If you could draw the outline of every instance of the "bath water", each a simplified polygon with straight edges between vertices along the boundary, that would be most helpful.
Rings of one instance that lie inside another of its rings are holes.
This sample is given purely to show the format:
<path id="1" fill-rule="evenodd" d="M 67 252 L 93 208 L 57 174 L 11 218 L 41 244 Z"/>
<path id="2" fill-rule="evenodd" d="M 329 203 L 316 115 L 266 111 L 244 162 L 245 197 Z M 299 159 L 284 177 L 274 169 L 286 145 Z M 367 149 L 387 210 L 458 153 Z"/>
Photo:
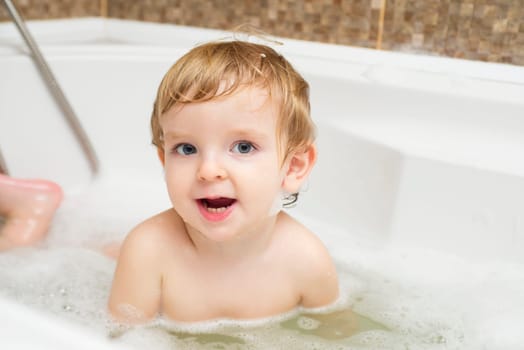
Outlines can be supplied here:
<path id="1" fill-rule="evenodd" d="M 252 321 L 221 320 L 190 325 L 160 319 L 148 325 L 127 329 L 111 323 L 106 312 L 106 304 L 116 262 L 99 253 L 99 248 L 114 240 L 121 240 L 134 225 L 169 205 L 163 189 L 146 190 L 138 184 L 133 185 L 134 193 L 148 193 L 147 197 L 140 196 L 139 201 L 126 188 L 97 184 L 87 193 L 68 196 L 59 210 L 47 241 L 39 247 L 24 248 L 0 254 L 0 294 L 21 303 L 49 312 L 93 330 L 117 343 L 126 344 L 131 348 L 180 349 L 519 349 L 524 343 L 524 266 L 499 262 L 473 263 L 454 256 L 407 246 L 394 246 L 386 242 L 369 239 L 363 233 L 311 220 L 293 209 L 289 212 L 302 221 L 322 238 L 336 262 L 341 283 L 341 298 L 338 303 L 323 310 L 298 310 L 269 319 Z"/>

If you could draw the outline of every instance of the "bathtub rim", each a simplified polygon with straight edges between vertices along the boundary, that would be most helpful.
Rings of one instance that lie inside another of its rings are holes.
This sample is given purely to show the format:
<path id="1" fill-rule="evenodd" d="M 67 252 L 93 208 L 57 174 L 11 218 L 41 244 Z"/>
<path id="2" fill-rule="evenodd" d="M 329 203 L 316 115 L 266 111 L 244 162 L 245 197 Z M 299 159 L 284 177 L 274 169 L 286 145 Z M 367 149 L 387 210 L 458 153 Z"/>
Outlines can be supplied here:
<path id="1" fill-rule="evenodd" d="M 221 30 L 162 23 L 156 23 L 112 18 L 87 17 L 82 18 L 47 20 L 27 20 L 28 27 L 43 50 L 72 45 L 87 45 L 92 47 L 98 44 L 105 47 L 129 45 L 137 48 L 141 46 L 153 50 L 163 47 L 188 49 L 198 43 L 220 38 L 231 38 L 231 32 Z M 267 36 L 285 44 L 276 48 L 286 54 L 357 64 L 387 66 L 431 73 L 448 74 L 483 80 L 524 85 L 524 66 L 491 62 L 476 61 L 435 55 L 427 53 L 387 51 L 368 48 L 308 41 L 272 36 Z M 21 54 L 27 51 L 23 42 L 12 22 L 0 23 L 0 56 Z M 272 45 L 266 40 L 257 40 L 259 42 Z M 63 30 L 64 25 L 69 26 L 66 34 Z M 174 44 L 169 44 L 170 39 Z"/>

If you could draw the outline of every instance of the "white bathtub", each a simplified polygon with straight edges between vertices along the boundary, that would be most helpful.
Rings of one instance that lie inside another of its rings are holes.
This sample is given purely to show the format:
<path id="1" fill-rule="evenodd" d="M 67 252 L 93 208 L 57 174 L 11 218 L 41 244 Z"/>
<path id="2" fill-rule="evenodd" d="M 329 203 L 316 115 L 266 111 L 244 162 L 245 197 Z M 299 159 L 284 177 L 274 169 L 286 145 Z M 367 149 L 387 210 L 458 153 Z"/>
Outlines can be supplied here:
<path id="1" fill-rule="evenodd" d="M 484 63 L 370 50 L 287 40 L 278 48 L 310 81 L 313 116 L 318 126 L 319 161 L 296 210 L 299 215 L 334 226 L 333 232 L 318 233 L 335 257 L 348 253 L 341 245 L 345 234 L 368 240 L 378 249 L 386 247 L 404 247 L 456 257 L 468 264 L 499 266 L 501 273 L 509 266 L 524 269 L 524 67 Z M 81 19 L 57 21 L 31 22 L 29 26 L 92 142 L 102 168 L 95 182 L 99 186 L 140 189 L 161 199 L 145 211 L 153 212 L 166 205 L 160 167 L 150 143 L 149 116 L 157 86 L 164 72 L 178 57 L 195 44 L 230 35 L 222 32 L 191 28 L 102 19 Z M 0 147 L 12 176 L 49 178 L 59 182 L 68 194 L 89 192 L 94 183 L 87 162 L 27 54 L 27 50 L 11 23 L 0 24 Z M 0 344 L 56 349 L 58 344 L 82 343 L 88 348 L 105 341 L 62 325 L 63 320 L 55 320 L 25 307 L 0 299 L 0 305 L 14 311 L 0 314 Z M 483 334 L 483 343 L 506 350 L 518 333 L 496 332 Z M 512 325 L 524 323 L 522 304 L 515 304 L 516 312 L 507 318 Z M 25 332 L 10 332 L 20 326 Z M 480 328 L 490 326 L 487 320 Z"/>

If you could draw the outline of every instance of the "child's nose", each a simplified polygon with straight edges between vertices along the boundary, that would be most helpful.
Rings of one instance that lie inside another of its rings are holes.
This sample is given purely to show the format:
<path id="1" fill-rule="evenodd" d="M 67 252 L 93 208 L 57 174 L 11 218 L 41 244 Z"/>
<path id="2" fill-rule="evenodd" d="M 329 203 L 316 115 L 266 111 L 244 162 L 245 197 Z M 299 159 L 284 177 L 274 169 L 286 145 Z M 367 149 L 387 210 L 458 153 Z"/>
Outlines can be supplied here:
<path id="1" fill-rule="evenodd" d="M 204 181 L 211 181 L 222 180 L 227 178 L 227 171 L 218 160 L 214 157 L 208 157 L 203 159 L 198 170 L 198 174 L 197 175 L 199 180 Z"/>

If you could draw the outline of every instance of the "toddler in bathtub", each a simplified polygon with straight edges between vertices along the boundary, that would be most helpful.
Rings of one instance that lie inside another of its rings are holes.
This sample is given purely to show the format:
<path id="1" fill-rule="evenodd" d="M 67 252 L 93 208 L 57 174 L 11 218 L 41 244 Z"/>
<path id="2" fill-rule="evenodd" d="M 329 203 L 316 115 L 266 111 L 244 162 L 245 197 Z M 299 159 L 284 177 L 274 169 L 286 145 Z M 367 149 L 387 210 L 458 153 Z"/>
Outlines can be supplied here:
<path id="1" fill-rule="evenodd" d="M 310 118 L 308 84 L 283 57 L 267 46 L 239 41 L 209 43 L 196 47 L 177 61 L 165 75 L 159 87 L 151 118 L 153 141 L 164 169 L 168 193 L 173 207 L 139 224 L 126 237 L 121 247 L 108 304 L 109 311 L 117 321 L 130 324 L 146 322 L 160 314 L 169 319 L 186 322 L 223 318 L 244 319 L 261 318 L 285 312 L 300 306 L 309 308 L 328 305 L 336 300 L 339 292 L 336 269 L 328 252 L 316 236 L 281 209 L 282 204 L 295 202 L 301 187 L 315 163 L 314 126 Z"/>

